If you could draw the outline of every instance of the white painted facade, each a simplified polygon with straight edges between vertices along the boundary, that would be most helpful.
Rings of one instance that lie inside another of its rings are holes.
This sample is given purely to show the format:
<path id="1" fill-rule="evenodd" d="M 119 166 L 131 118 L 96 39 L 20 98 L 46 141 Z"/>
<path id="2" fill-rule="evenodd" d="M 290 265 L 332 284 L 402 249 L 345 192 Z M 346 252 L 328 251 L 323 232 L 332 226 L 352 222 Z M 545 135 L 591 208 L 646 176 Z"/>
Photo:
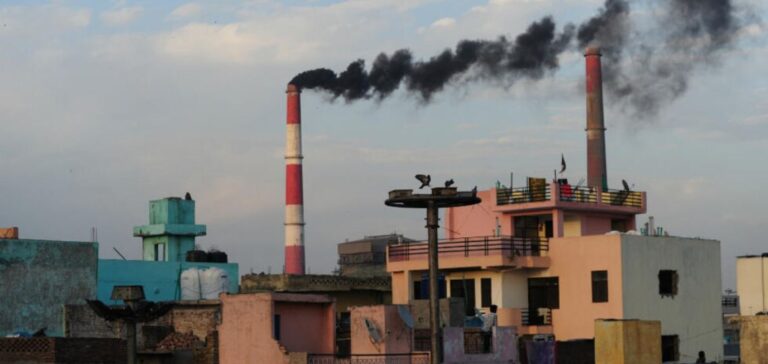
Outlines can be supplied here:
<path id="1" fill-rule="evenodd" d="M 763 311 L 768 311 L 768 297 L 765 295 L 768 290 L 768 256 L 743 256 L 737 258 L 737 293 L 739 297 L 739 307 L 741 315 L 750 316 Z"/>
<path id="2" fill-rule="evenodd" d="M 694 362 L 700 349 L 704 351 L 708 360 L 720 360 L 723 356 L 723 341 L 721 295 L 721 266 L 719 241 L 698 239 L 671 237 L 654 237 L 622 235 L 621 243 L 623 299 L 623 316 L 628 319 L 661 320 L 662 335 L 678 335 L 680 362 Z M 659 295 L 659 270 L 674 270 L 678 273 L 677 294 L 671 297 Z"/>

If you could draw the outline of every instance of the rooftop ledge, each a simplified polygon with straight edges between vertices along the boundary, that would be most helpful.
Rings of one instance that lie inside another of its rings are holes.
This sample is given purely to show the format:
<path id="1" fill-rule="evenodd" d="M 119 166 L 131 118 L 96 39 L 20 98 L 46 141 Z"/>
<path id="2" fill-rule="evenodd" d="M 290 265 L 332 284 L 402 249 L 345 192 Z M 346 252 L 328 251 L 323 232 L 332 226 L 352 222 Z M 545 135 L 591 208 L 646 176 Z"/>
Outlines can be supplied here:
<path id="1" fill-rule="evenodd" d="M 186 236 L 202 236 L 206 235 L 206 225 L 175 224 L 154 224 L 150 225 L 146 225 L 134 227 L 133 235 L 137 237 L 146 237 L 167 235 Z"/>
<path id="2" fill-rule="evenodd" d="M 548 268 L 550 264 L 550 259 L 547 255 L 549 248 L 549 241 L 545 239 L 525 239 L 508 236 L 483 236 L 444 240 L 438 241 L 438 257 L 440 269 L 463 269 L 475 267 L 494 268 L 528 268 L 537 269 Z M 428 268 L 428 248 L 426 242 L 415 242 L 387 246 L 387 271 L 391 272 L 409 270 L 423 270 Z"/>

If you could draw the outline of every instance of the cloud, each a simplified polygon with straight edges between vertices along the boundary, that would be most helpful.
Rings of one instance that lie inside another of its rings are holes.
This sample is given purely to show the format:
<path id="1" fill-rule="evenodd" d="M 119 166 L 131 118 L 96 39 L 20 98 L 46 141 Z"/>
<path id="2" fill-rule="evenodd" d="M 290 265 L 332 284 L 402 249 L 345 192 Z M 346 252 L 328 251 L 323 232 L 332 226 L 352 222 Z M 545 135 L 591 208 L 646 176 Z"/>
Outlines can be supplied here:
<path id="1" fill-rule="evenodd" d="M 198 16 L 201 12 L 202 8 L 199 4 L 193 3 L 186 3 L 176 8 L 169 14 L 168 19 L 171 20 L 178 20 L 190 18 Z"/>
<path id="2" fill-rule="evenodd" d="M 437 20 L 430 25 L 430 28 L 435 29 L 452 27 L 456 24 L 456 20 L 454 18 L 446 17 L 447 18 L 442 18 Z"/>
<path id="3" fill-rule="evenodd" d="M 100 14 L 101 21 L 106 24 L 112 26 L 120 26 L 128 24 L 132 22 L 138 18 L 143 11 L 143 8 L 139 6 L 135 6 L 133 7 L 125 7 L 117 9 L 105 11 Z"/>

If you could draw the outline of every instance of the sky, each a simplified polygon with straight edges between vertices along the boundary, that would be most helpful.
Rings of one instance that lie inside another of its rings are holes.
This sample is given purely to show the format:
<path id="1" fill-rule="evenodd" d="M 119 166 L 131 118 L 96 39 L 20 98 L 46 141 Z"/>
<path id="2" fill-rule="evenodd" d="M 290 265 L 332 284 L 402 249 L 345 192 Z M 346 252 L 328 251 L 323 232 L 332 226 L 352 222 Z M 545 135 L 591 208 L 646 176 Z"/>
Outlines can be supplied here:
<path id="1" fill-rule="evenodd" d="M 353 59 L 373 60 L 377 54 L 408 47 L 417 59 L 426 59 L 463 39 L 513 38 L 535 20 L 550 14 L 559 24 L 584 21 L 602 5 L 598 0 L 439 0 L 147 1 L 5 1 L 0 2 L 0 172 L 0 226 L 19 226 L 24 239 L 91 240 L 91 227 L 97 227 L 100 258 L 117 259 L 114 247 L 130 259 L 141 258 L 141 240 L 132 236 L 132 227 L 148 222 L 148 200 L 191 193 L 197 203 L 197 221 L 208 226 L 208 235 L 197 240 L 201 247 L 223 249 L 242 272 L 281 272 L 283 259 L 285 86 L 296 73 L 321 66 L 341 71 Z M 426 237 L 422 212 L 388 208 L 383 204 L 389 189 L 417 187 L 413 174 L 430 173 L 436 181 L 453 178 L 460 188 L 489 188 L 513 174 L 519 184 L 525 176 L 549 177 L 565 155 L 569 178 L 576 181 L 585 176 L 585 104 L 583 90 L 583 57 L 575 48 L 559 56 L 560 69 L 537 82 L 522 81 L 503 87 L 492 82 L 454 83 L 427 104 L 402 89 L 386 100 L 349 103 L 309 90 L 302 94 L 307 266 L 310 273 L 331 273 L 337 262 L 336 243 L 394 231 L 418 240 Z M 768 19 L 767 6 L 755 0 L 735 1 L 754 15 L 735 43 L 716 61 L 693 68 L 687 92 L 667 102 L 657 114 L 639 118 L 605 96 L 609 185 L 618 187 L 622 178 L 648 194 L 648 213 L 672 235 L 720 239 L 724 288 L 735 288 L 735 256 L 768 252 L 763 228 L 768 220 L 763 183 L 768 179 L 765 157 L 768 153 L 768 30 L 761 19 Z"/>

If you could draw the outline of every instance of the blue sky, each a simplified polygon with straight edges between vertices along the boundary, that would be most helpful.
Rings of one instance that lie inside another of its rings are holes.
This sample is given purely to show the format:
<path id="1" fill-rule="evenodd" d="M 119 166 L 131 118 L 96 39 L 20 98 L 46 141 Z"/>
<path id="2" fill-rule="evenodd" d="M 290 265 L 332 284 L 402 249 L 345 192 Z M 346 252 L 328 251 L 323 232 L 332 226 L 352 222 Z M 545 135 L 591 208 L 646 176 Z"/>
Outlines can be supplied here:
<path id="1" fill-rule="evenodd" d="M 320 66 L 341 69 L 357 57 L 370 61 L 380 52 L 409 47 L 417 58 L 426 58 L 464 38 L 514 37 L 540 16 L 552 15 L 559 24 L 580 21 L 594 13 L 602 2 L 594 0 L 361 1 L 258 1 L 230 1 L 25 1 L 0 3 L 0 117 L 3 121 L 0 166 L 4 176 L 0 181 L 0 225 L 17 225 L 27 238 L 88 240 L 91 226 L 99 228 L 100 256 L 114 259 L 113 245 L 130 258 L 140 257 L 140 241 L 130 235 L 132 226 L 146 224 L 148 200 L 191 192 L 197 201 L 199 222 L 208 225 L 209 233 L 199 244 L 226 250 L 244 271 L 279 271 L 282 265 L 284 86 L 295 73 Z M 387 208 L 382 204 L 388 190 L 414 184 L 413 174 L 428 171 L 437 179 L 454 178 L 460 187 L 490 187 L 513 171 L 517 176 L 549 176 L 564 152 L 569 166 L 569 179 L 578 180 L 585 172 L 583 58 L 574 50 L 560 56 L 561 69 L 539 82 L 520 82 L 508 88 L 482 83 L 454 85 L 425 107 L 403 90 L 382 102 L 329 102 L 324 94 L 303 93 L 304 146 L 308 265 L 312 272 L 330 272 L 335 265 L 337 242 L 396 231 L 416 239 L 425 237 L 421 213 Z M 637 121 L 606 98 L 609 182 L 616 187 L 623 178 L 649 193 L 649 213 L 672 234 L 721 239 L 725 287 L 733 287 L 735 255 L 766 252 L 763 226 L 768 217 L 763 201 L 768 131 L 768 44 L 765 25 L 755 20 L 718 63 L 694 69 L 688 91 L 652 117 Z M 766 20 L 766 7 L 756 1 L 739 2 Z"/>

